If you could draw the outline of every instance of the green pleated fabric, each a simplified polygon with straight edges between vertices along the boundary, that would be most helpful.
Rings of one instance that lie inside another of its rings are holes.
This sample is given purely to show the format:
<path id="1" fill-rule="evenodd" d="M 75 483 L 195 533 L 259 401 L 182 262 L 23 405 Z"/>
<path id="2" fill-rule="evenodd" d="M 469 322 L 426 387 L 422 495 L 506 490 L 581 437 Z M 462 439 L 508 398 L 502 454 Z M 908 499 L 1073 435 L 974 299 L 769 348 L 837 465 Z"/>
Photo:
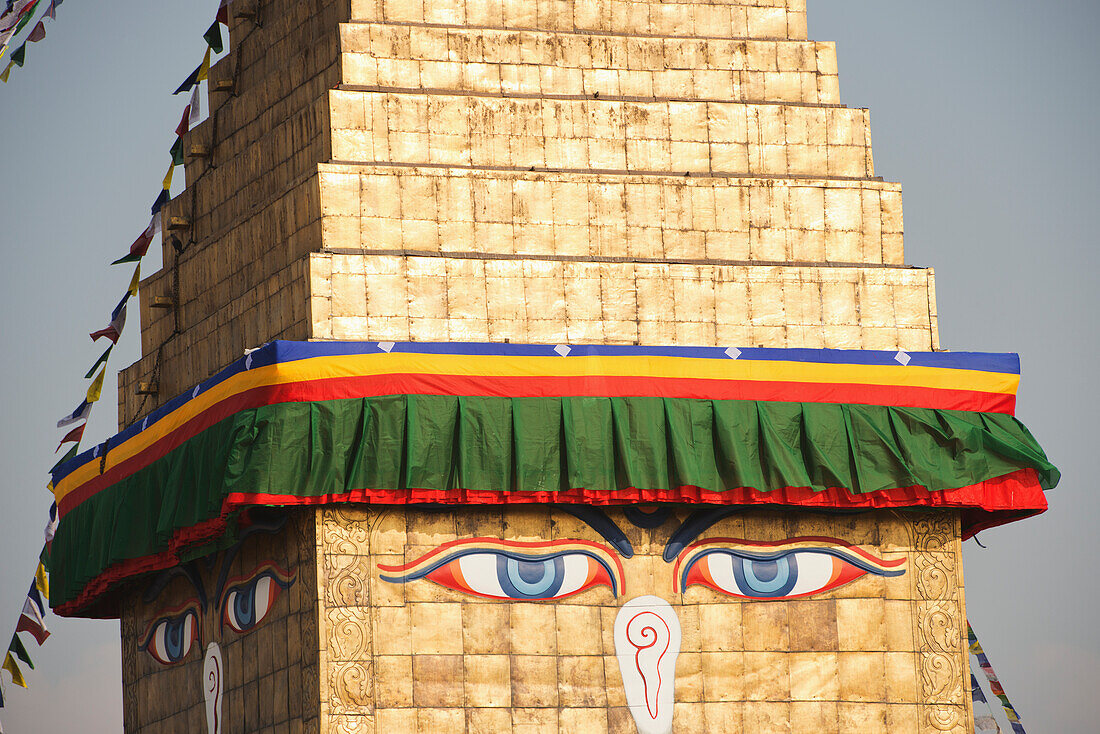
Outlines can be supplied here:
<path id="1" fill-rule="evenodd" d="M 362 490 L 474 490 L 515 493 L 564 491 L 667 490 L 688 486 L 719 492 L 741 487 L 766 492 L 790 487 L 845 488 L 854 495 L 913 486 L 935 492 L 969 486 L 1027 468 L 1035 469 L 1044 488 L 1056 485 L 1059 473 L 1024 426 L 1010 415 L 861 405 L 600 397 L 520 398 L 401 395 L 343 400 L 275 404 L 239 412 L 184 442 L 176 449 L 82 503 L 64 516 L 52 548 L 54 607 L 77 598 L 87 583 L 115 565 L 167 551 L 180 532 L 220 517 L 226 497 L 237 493 L 319 498 Z"/>

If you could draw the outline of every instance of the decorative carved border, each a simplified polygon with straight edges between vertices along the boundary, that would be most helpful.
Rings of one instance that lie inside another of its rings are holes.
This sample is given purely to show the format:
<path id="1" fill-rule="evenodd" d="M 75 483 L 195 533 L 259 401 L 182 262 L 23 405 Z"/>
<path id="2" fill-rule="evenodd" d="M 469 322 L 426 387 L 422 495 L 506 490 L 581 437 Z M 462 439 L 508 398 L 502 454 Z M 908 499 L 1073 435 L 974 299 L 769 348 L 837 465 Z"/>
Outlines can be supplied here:
<path id="1" fill-rule="evenodd" d="M 972 731 L 965 695 L 967 671 L 963 649 L 964 610 L 961 591 L 961 558 L 959 552 L 960 527 L 958 514 L 953 512 L 938 512 L 922 516 L 906 524 L 912 544 L 912 590 L 916 612 L 914 625 L 920 693 L 918 730 L 923 733 L 942 732 L 965 734 Z"/>

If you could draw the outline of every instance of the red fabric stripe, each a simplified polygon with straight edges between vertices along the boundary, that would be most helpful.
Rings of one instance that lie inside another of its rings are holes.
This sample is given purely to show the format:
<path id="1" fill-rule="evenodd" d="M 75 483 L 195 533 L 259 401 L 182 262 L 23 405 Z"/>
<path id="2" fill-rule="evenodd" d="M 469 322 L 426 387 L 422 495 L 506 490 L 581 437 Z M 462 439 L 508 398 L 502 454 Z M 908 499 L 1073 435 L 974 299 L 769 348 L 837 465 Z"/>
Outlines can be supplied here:
<path id="1" fill-rule="evenodd" d="M 404 505 L 426 503 L 465 505 L 494 505 L 551 503 L 570 504 L 615 505 L 656 502 L 725 505 L 791 506 L 812 509 L 876 509 L 922 507 L 962 510 L 963 540 L 981 530 L 1046 511 L 1047 503 L 1036 472 L 1029 468 L 967 487 L 933 493 L 919 486 L 853 496 L 840 488 L 820 492 L 794 487 L 764 493 L 745 487 L 718 493 L 687 486 L 671 490 L 640 490 L 632 488 L 614 492 L 598 492 L 576 489 L 558 493 L 544 492 L 507 493 L 470 490 L 411 490 L 403 491 L 360 489 L 343 494 L 312 497 L 260 494 L 232 494 L 224 500 L 220 516 L 190 528 L 179 530 L 164 553 L 118 563 L 89 582 L 74 601 L 58 606 L 54 611 L 61 616 L 98 615 L 117 618 L 117 609 L 96 606 L 113 585 L 137 575 L 178 565 L 178 551 L 192 544 L 208 541 L 225 533 L 227 515 L 251 505 L 300 506 L 345 503 L 364 503 L 380 505 Z"/>
<path id="2" fill-rule="evenodd" d="M 820 385 L 797 383 L 615 377 L 543 377 L 539 378 L 390 374 L 324 379 L 253 388 L 223 400 L 141 452 L 73 490 L 58 504 L 61 516 L 105 488 L 150 465 L 202 431 L 238 412 L 270 404 L 359 398 L 369 396 L 409 394 L 426 395 L 471 395 L 505 397 L 609 396 L 617 397 L 654 396 L 677 398 L 758 400 L 788 402 L 851 403 L 1010 413 L 1014 410 L 1015 396 L 995 393 L 869 385 Z"/>

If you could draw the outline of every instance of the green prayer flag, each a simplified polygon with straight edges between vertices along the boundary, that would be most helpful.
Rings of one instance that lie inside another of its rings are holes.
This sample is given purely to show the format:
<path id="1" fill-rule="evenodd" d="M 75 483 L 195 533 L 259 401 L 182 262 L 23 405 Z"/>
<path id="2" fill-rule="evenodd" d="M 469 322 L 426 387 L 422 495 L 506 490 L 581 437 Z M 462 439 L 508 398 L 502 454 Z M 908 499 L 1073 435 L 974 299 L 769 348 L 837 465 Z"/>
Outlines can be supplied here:
<path id="1" fill-rule="evenodd" d="M 42 564 L 48 572 L 50 569 L 50 552 L 48 544 L 44 544 L 40 555 L 39 559 Z"/>
<path id="2" fill-rule="evenodd" d="M 25 43 L 12 53 L 11 60 L 15 65 L 21 67 L 24 65 L 25 61 L 26 44 Z"/>
<path id="3" fill-rule="evenodd" d="M 28 652 L 22 642 L 17 633 L 15 633 L 9 646 L 9 652 L 13 653 L 33 670 L 34 666 Z"/>
<path id="4" fill-rule="evenodd" d="M 74 444 L 67 452 L 51 469 L 49 473 L 53 475 L 59 467 L 73 458 L 75 458 L 79 449 L 79 444 Z"/>
<path id="5" fill-rule="evenodd" d="M 212 50 L 216 53 L 220 53 L 224 50 L 219 21 L 215 21 L 204 34 L 204 38 Z"/>
<path id="6" fill-rule="evenodd" d="M 184 154 L 182 138 L 177 138 L 170 150 L 173 166 L 183 165 L 184 161 Z"/>
<path id="7" fill-rule="evenodd" d="M 85 376 L 85 379 L 91 379 L 97 368 L 108 360 L 114 345 L 112 343 L 112 346 L 108 347 L 102 355 L 97 360 L 90 369 Z"/>

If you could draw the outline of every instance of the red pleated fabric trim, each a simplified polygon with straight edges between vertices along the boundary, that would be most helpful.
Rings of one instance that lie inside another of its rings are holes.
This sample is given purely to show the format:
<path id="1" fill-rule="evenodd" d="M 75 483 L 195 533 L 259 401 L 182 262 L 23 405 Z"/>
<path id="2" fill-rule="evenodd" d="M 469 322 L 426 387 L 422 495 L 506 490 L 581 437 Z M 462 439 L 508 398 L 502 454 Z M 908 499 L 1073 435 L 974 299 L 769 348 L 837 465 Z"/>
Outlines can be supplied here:
<path id="1" fill-rule="evenodd" d="M 982 530 L 1044 512 L 1048 506 L 1036 471 L 1028 468 L 970 486 L 934 492 L 918 486 L 855 495 L 840 487 L 819 491 L 803 487 L 790 487 L 764 492 L 745 487 L 718 492 L 687 486 L 664 490 L 629 488 L 616 491 L 569 490 L 558 492 L 500 492 L 477 490 L 443 490 L 413 489 L 403 490 L 357 489 L 341 494 L 304 497 L 255 493 L 233 493 L 224 500 L 220 516 L 177 532 L 166 550 L 155 555 L 117 563 L 89 582 L 77 598 L 54 609 L 61 616 L 96 616 L 113 619 L 119 615 L 115 603 L 101 598 L 114 586 L 134 576 L 176 566 L 180 550 L 218 538 L 225 532 L 228 516 L 250 506 L 314 506 L 349 503 L 399 506 L 422 504 L 469 505 L 578 504 L 606 506 L 646 503 L 700 504 L 730 506 L 771 506 L 826 510 L 865 510 L 899 508 L 961 509 L 963 540 Z"/>

